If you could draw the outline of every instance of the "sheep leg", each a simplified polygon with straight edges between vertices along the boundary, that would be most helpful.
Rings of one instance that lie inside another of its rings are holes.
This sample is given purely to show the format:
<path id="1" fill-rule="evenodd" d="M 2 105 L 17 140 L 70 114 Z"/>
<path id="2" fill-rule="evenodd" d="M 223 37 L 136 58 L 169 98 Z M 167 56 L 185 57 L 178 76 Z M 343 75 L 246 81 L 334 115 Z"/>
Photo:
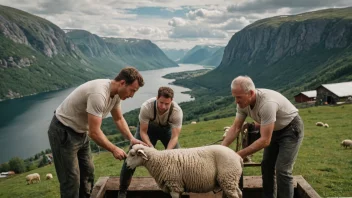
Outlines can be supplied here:
<path id="1" fill-rule="evenodd" d="M 222 179 L 218 178 L 218 182 L 223 191 L 223 198 L 242 198 L 242 193 L 240 189 L 239 188 L 238 182 L 235 182 L 239 179 L 235 178 L 227 178 L 227 180 Z"/>
<path id="2" fill-rule="evenodd" d="M 238 186 L 234 189 L 224 189 L 223 192 L 223 196 L 221 197 L 226 198 L 242 198 L 242 192 L 239 188 Z"/>

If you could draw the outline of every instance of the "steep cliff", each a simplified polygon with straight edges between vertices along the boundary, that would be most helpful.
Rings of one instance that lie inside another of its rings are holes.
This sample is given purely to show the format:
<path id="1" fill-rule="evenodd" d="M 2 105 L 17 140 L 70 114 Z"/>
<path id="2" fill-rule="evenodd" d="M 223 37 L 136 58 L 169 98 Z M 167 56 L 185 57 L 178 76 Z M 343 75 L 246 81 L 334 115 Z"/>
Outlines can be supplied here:
<path id="1" fill-rule="evenodd" d="M 0 100 L 20 97 L 46 91 L 59 89 L 77 84 L 100 76 L 109 75 L 106 71 L 95 67 L 86 60 L 82 54 L 66 36 L 64 32 L 59 27 L 44 19 L 19 10 L 4 6 L 0 6 L 0 96 Z"/>
<path id="2" fill-rule="evenodd" d="M 246 27 L 234 35 L 229 42 L 225 49 L 222 61 L 219 67 L 203 76 L 185 83 L 185 84 L 201 86 L 216 90 L 225 94 L 229 93 L 231 80 L 238 75 L 248 75 L 252 77 L 257 87 L 264 87 L 278 89 L 293 90 L 304 90 L 310 88 L 314 88 L 321 83 L 352 80 L 352 8 L 345 8 L 341 9 L 329 9 L 289 16 L 281 16 L 260 20 Z"/>
<path id="3" fill-rule="evenodd" d="M 178 66 L 175 62 L 169 59 L 155 44 L 148 40 L 136 39 L 112 38 L 108 38 L 100 37 L 89 32 L 82 30 L 72 30 L 67 32 L 67 35 L 89 59 L 91 61 L 98 65 L 104 65 L 112 67 L 120 66 L 121 67 L 125 66 L 130 65 L 134 66 L 141 70 L 154 69 L 169 67 L 173 67 Z"/>
<path id="4" fill-rule="evenodd" d="M 50 22 L 44 19 L 16 9 L 0 5 L 0 100 L 10 99 L 38 93 L 48 91 L 60 89 L 76 85 L 95 78 L 114 77 L 118 71 L 125 66 L 130 65 L 134 66 L 141 70 L 153 69 L 178 66 L 175 62 L 167 58 L 165 54 L 154 44 L 146 40 L 135 40 L 131 39 L 123 40 L 102 38 L 83 30 L 77 31 L 72 31 L 67 34 L 57 26 Z"/>

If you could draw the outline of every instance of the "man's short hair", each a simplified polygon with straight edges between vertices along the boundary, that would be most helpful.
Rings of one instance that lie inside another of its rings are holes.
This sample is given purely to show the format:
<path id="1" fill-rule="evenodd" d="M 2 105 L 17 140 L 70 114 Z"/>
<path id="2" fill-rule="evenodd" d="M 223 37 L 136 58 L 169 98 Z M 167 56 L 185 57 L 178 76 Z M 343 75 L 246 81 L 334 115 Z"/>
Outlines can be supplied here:
<path id="1" fill-rule="evenodd" d="M 143 87 L 144 83 L 144 79 L 143 78 L 137 69 L 133 67 L 124 67 L 120 72 L 115 78 L 114 80 L 117 81 L 125 80 L 126 84 L 128 85 L 132 84 L 135 80 L 137 80 L 140 87 Z"/>
<path id="2" fill-rule="evenodd" d="M 173 90 L 169 87 L 160 87 L 158 91 L 158 98 L 160 98 L 162 96 L 166 98 L 170 98 L 173 99 L 174 95 L 174 94 Z"/>
<path id="3" fill-rule="evenodd" d="M 231 89 L 234 89 L 236 85 L 239 85 L 243 90 L 243 91 L 247 93 L 248 92 L 251 90 L 255 91 L 255 86 L 252 80 L 249 76 L 240 76 L 236 77 L 232 82 L 231 85 Z"/>

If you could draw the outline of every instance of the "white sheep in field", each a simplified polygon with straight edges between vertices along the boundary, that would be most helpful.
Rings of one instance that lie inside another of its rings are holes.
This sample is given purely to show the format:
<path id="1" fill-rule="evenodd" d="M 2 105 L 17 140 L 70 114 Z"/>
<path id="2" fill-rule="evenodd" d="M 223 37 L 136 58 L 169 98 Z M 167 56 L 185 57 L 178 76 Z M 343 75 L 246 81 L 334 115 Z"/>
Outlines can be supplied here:
<path id="1" fill-rule="evenodd" d="M 223 140 L 226 136 L 228 131 L 229 131 L 230 127 L 229 126 L 225 126 L 224 129 Z"/>
<path id="2" fill-rule="evenodd" d="M 343 140 L 341 143 L 341 147 L 342 145 L 343 147 L 348 148 L 346 147 L 352 148 L 352 140 L 346 139 L 347 140 Z"/>
<path id="3" fill-rule="evenodd" d="M 316 126 L 324 126 L 324 123 L 322 122 L 316 122 Z"/>
<path id="4" fill-rule="evenodd" d="M 324 125 L 325 128 L 329 128 L 329 126 L 326 122 Z"/>
<path id="5" fill-rule="evenodd" d="M 40 182 L 40 175 L 37 173 L 32 173 L 34 174 L 30 174 L 26 176 L 27 185 L 31 184 L 35 181 Z"/>
<path id="6" fill-rule="evenodd" d="M 242 172 L 243 161 L 241 157 L 234 151 L 227 147 L 219 145 L 215 145 L 184 149 L 180 149 L 164 150 L 160 151 L 153 148 L 137 144 L 132 147 L 128 154 L 126 161 L 127 165 L 131 170 L 139 166 L 145 166 L 160 188 L 163 191 L 171 194 L 172 198 L 178 198 L 183 192 L 204 193 L 220 188 L 228 198 L 242 198 L 242 193 L 239 187 L 239 182 Z"/>
<path id="7" fill-rule="evenodd" d="M 48 180 L 53 179 L 53 175 L 51 173 L 47 173 L 49 174 L 46 174 L 46 179 Z"/>

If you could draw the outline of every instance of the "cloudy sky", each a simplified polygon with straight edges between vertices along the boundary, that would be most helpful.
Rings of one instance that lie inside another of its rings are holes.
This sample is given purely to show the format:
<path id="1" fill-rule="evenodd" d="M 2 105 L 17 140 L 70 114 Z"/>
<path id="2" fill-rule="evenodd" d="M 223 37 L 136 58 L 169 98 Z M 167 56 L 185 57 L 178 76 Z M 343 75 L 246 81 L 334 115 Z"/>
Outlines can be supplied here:
<path id="1" fill-rule="evenodd" d="M 249 24 L 259 19 L 279 15 L 295 14 L 319 9 L 352 6 L 352 0 L 30 0 L 0 0 L 0 4 L 20 9 L 47 19 L 63 29 L 83 29 L 100 36 L 150 39 L 161 48 L 178 49 L 188 49 L 198 44 L 212 44 L 225 46 L 233 34 Z"/>

